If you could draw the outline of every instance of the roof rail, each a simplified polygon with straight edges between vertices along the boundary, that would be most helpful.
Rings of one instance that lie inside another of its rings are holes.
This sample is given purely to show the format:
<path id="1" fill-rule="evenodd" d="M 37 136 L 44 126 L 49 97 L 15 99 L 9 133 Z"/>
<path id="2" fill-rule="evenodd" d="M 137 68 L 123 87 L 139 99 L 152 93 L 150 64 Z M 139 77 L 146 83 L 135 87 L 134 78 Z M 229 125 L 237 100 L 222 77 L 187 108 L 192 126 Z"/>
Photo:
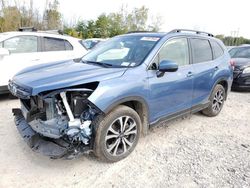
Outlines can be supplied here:
<path id="1" fill-rule="evenodd" d="M 33 32 L 38 30 L 34 27 L 20 27 L 19 29 L 18 27 L 18 31 L 25 32 L 23 31 L 28 31 L 31 32 L 29 31 Z"/>
<path id="2" fill-rule="evenodd" d="M 38 30 L 34 27 L 21 27 L 17 30 L 23 32 L 38 32 L 52 34 L 58 34 L 63 35 L 64 34 L 62 30 L 48 30 L 42 31 L 44 30 Z"/>
<path id="3" fill-rule="evenodd" d="M 210 33 L 205 32 L 196 30 L 184 29 L 175 29 L 169 32 L 170 33 L 179 33 L 183 31 L 185 32 L 185 31 L 189 32 L 193 32 L 197 34 L 204 34 L 211 37 L 214 37 L 214 35 Z"/>
<path id="4" fill-rule="evenodd" d="M 62 30 L 44 30 L 46 31 L 39 30 L 38 32 L 52 34 L 58 34 L 63 35 L 64 34 Z"/>

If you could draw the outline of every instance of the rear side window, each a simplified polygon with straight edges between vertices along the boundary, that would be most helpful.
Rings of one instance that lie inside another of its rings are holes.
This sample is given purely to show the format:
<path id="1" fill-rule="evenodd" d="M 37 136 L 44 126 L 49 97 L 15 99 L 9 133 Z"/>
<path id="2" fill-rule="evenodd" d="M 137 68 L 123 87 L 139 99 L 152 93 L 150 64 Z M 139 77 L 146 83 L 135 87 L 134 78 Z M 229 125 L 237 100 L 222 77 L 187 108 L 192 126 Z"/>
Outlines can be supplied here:
<path id="1" fill-rule="evenodd" d="M 53 38 L 48 37 L 44 37 L 44 51 L 58 51 L 73 50 L 73 48 L 71 44 L 67 41 L 63 39 Z"/>
<path id="2" fill-rule="evenodd" d="M 73 50 L 73 48 L 71 44 L 67 41 L 65 39 L 65 49 L 68 50 Z"/>
<path id="3" fill-rule="evenodd" d="M 209 41 L 204 39 L 191 39 L 192 52 L 193 58 L 193 63 L 200 63 L 210 61 L 212 60 L 212 50 L 210 46 Z"/>
<path id="4" fill-rule="evenodd" d="M 224 50 L 222 48 L 218 43 L 214 41 L 210 41 L 211 45 L 213 49 L 214 55 L 214 59 L 216 59 L 220 57 L 224 54 Z"/>
<path id="5" fill-rule="evenodd" d="M 37 52 L 38 46 L 38 41 L 36 36 L 19 36 L 15 37 L 5 40 L 2 45 L 3 45 L 3 47 L 9 50 L 11 54 L 12 53 L 26 53 Z"/>

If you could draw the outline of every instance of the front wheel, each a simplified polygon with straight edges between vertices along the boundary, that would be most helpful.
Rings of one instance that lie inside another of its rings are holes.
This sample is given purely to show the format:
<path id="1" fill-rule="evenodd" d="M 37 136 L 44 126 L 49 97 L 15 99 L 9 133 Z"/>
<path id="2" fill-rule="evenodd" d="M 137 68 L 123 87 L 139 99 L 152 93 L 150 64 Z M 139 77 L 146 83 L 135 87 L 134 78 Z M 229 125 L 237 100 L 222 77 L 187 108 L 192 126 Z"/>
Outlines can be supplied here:
<path id="1" fill-rule="evenodd" d="M 96 133 L 94 147 L 94 152 L 96 156 L 102 160 L 109 162 L 115 162 L 120 160 L 128 156 L 134 149 L 139 139 L 141 130 L 141 123 L 139 115 L 133 109 L 126 106 L 120 105 L 113 110 L 102 119 L 95 124 L 96 129 Z"/>
<path id="2" fill-rule="evenodd" d="M 219 114 L 224 104 L 225 98 L 225 90 L 223 86 L 219 84 L 217 84 L 214 89 L 209 99 L 210 101 L 210 103 L 208 107 L 202 111 L 202 113 L 210 117 L 211 117 L 215 116 Z"/>

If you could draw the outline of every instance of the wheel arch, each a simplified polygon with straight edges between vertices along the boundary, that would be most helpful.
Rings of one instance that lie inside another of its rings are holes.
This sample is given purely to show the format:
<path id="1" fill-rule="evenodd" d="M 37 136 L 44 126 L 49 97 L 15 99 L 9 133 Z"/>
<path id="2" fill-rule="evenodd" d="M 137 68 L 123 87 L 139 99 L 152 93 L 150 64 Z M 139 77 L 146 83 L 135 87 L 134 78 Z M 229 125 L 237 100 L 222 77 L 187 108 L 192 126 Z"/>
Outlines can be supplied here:
<path id="1" fill-rule="evenodd" d="M 210 96 L 213 91 L 216 85 L 219 84 L 223 86 L 225 90 L 225 95 L 226 93 L 225 101 L 227 99 L 228 91 L 229 90 L 228 86 L 229 86 L 228 82 L 226 78 L 221 78 L 219 79 L 215 82 L 211 91 L 210 94 Z"/>
<path id="2" fill-rule="evenodd" d="M 119 100 L 118 100 L 107 107 L 104 111 L 105 114 L 109 113 L 110 111 L 119 105 L 124 105 L 129 107 L 136 111 L 140 117 L 142 125 L 142 134 L 145 135 L 147 134 L 149 127 L 149 109 L 146 101 L 142 97 L 134 96 L 133 97 L 129 97 L 123 98 Z"/>

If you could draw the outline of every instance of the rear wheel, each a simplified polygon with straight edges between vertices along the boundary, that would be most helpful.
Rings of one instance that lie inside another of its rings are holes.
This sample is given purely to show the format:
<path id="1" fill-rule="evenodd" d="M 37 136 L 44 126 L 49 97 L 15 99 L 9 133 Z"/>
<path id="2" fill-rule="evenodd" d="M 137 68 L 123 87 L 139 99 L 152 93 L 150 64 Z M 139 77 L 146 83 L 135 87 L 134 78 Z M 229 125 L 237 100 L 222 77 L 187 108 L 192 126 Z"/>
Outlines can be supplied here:
<path id="1" fill-rule="evenodd" d="M 108 162 L 115 162 L 120 160 L 128 156 L 134 149 L 139 139 L 141 130 L 141 123 L 139 115 L 132 109 L 126 106 L 121 105 L 113 110 L 106 116 L 98 122 L 96 122 L 96 134 L 94 146 L 94 151 L 96 156 L 101 159 Z"/>
<path id="2" fill-rule="evenodd" d="M 202 111 L 202 113 L 210 117 L 211 117 L 215 116 L 219 114 L 224 104 L 225 98 L 225 90 L 223 86 L 219 84 L 217 84 L 214 89 L 211 95 L 209 101 L 210 99 L 210 104 L 207 108 Z"/>

